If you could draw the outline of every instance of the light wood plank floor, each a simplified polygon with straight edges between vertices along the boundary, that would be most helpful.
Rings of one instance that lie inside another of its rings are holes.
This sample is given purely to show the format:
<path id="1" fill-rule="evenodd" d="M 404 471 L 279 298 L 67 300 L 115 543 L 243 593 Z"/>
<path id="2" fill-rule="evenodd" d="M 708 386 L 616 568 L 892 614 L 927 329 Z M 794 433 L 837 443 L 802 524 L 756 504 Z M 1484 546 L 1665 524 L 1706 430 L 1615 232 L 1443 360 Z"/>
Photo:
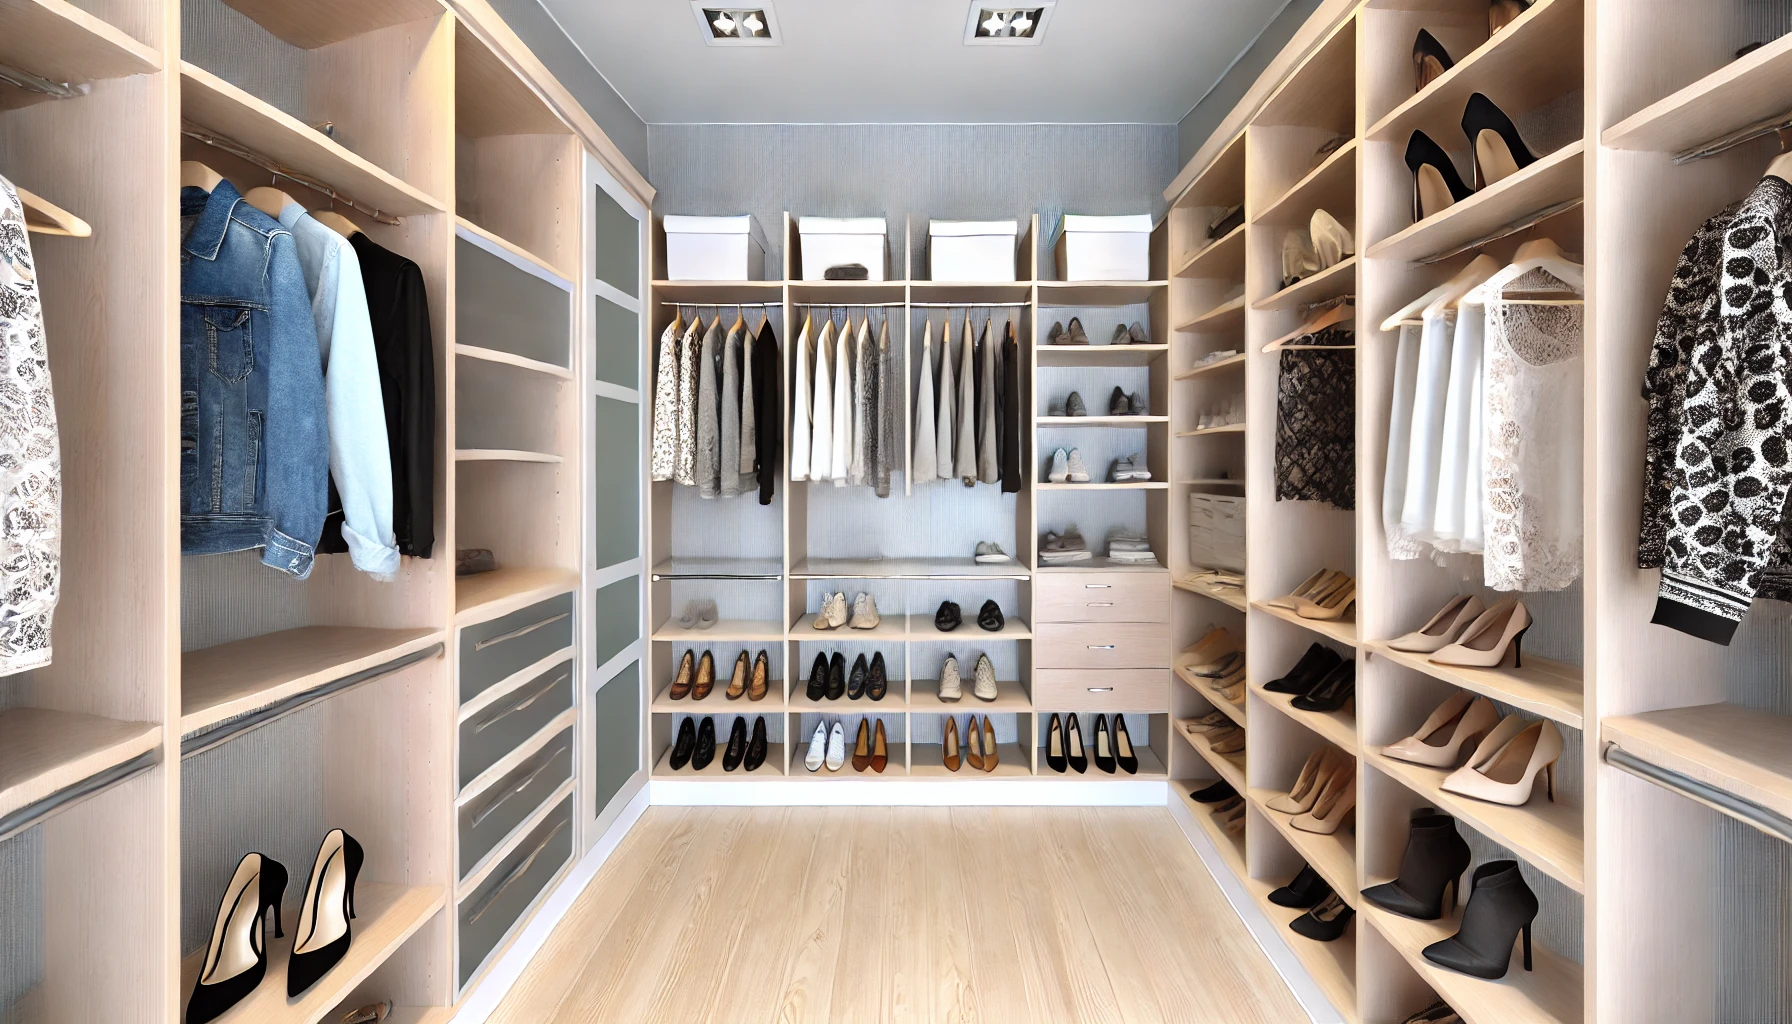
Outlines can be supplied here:
<path id="1" fill-rule="evenodd" d="M 491 1018 L 489 1024 L 929 1022 L 1283 1024 L 1307 1020 L 1166 810 L 1151 808 L 651 808 L 606 863 Z"/>

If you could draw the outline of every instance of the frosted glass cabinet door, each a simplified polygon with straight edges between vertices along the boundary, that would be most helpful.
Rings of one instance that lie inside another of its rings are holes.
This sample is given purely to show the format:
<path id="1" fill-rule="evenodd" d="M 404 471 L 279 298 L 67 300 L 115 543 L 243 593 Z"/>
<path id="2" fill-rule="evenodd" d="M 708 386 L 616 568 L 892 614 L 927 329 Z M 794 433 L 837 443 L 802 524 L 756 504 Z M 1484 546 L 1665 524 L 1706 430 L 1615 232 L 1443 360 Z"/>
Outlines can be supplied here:
<path id="1" fill-rule="evenodd" d="M 638 661 L 630 664 L 597 691 L 593 708 L 595 724 L 594 757 L 593 814 L 601 814 L 638 769 L 641 758 L 641 694 L 640 665 Z"/>

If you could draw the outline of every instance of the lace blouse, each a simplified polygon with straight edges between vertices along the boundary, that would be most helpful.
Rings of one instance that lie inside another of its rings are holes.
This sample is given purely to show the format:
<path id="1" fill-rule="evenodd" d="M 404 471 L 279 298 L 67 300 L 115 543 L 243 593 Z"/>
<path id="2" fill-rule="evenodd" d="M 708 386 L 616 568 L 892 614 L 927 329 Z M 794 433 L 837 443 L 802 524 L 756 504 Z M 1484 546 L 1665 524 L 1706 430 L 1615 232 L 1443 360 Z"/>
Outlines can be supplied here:
<path id="1" fill-rule="evenodd" d="M 1281 349 L 1276 434 L 1276 500 L 1317 500 L 1347 511 L 1355 508 L 1355 450 L 1354 446 L 1355 352 L 1349 348 L 1325 347 L 1354 345 L 1354 334 L 1340 324 L 1294 339 Z"/>

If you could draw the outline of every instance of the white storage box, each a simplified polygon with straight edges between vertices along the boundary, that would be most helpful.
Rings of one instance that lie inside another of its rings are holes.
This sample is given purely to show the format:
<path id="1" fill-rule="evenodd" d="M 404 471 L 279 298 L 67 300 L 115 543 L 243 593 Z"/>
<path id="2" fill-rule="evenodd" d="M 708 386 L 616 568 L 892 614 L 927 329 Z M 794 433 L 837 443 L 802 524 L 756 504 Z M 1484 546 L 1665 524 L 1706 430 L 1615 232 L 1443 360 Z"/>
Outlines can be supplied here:
<path id="1" fill-rule="evenodd" d="M 1207 568 L 1222 569 L 1242 572 L 1245 568 L 1245 500 L 1242 496 L 1222 495 L 1198 492 L 1189 495 L 1189 560 L 1191 564 Z"/>
<path id="2" fill-rule="evenodd" d="M 666 242 L 667 278 L 676 281 L 716 281 L 763 280 L 767 245 L 756 221 L 751 215 L 721 217 L 669 215 L 663 218 Z"/>
<path id="3" fill-rule="evenodd" d="M 1086 216 L 1065 214 L 1061 219 L 1053 239 L 1059 279 L 1063 281 L 1142 281 L 1150 278 L 1150 238 L 1152 226 L 1150 215 L 1124 216 Z"/>
<path id="4" fill-rule="evenodd" d="M 932 220 L 929 225 L 929 276 L 935 282 L 1016 282 L 1016 253 L 1019 224 L 1017 220 L 995 221 L 954 221 Z"/>
<path id="5" fill-rule="evenodd" d="M 798 223 L 801 244 L 801 272 L 803 281 L 818 281 L 826 279 L 826 271 L 831 267 L 858 263 L 868 270 L 868 281 L 885 281 L 887 268 L 887 228 L 884 218 L 828 218 L 803 216 Z"/>

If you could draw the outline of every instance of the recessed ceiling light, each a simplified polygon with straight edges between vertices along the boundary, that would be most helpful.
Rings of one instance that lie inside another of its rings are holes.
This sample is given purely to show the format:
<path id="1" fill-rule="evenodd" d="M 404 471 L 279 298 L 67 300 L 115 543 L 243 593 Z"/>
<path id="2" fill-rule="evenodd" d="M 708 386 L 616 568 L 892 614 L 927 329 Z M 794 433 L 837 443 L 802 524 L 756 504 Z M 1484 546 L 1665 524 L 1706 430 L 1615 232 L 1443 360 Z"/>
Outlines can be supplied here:
<path id="1" fill-rule="evenodd" d="M 991 7 L 982 2 L 973 2 L 970 7 L 964 40 L 965 45 L 1035 45 L 1039 43 L 1057 0 L 1035 0 L 1034 4 L 1023 7 Z"/>
<path id="2" fill-rule="evenodd" d="M 701 0 L 692 0 L 691 9 L 699 25 L 705 44 L 713 46 L 781 46 L 775 13 L 769 0 L 752 7 L 718 7 Z"/>

